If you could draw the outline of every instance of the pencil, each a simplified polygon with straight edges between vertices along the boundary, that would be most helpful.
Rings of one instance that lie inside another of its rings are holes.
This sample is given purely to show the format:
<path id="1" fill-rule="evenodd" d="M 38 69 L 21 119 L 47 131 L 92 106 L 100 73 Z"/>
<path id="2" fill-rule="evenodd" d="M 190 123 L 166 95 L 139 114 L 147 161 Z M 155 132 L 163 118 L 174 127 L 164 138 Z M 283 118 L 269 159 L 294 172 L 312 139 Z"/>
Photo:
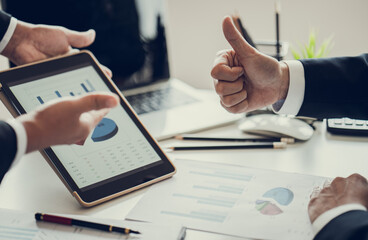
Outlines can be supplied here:
<path id="1" fill-rule="evenodd" d="M 128 228 L 123 228 L 110 225 L 108 225 L 96 223 L 86 221 L 78 220 L 70 218 L 51 215 L 40 213 L 36 213 L 35 215 L 35 219 L 39 221 L 51 222 L 52 223 L 67 225 L 71 225 L 85 227 L 104 231 L 111 232 L 117 232 L 125 234 L 135 233 L 136 234 L 140 234 L 140 232 L 132 230 Z"/>
<path id="2" fill-rule="evenodd" d="M 280 142 L 273 142 L 275 143 L 262 144 L 234 145 L 222 145 L 202 146 L 181 146 L 171 147 L 167 148 L 170 149 L 174 151 L 187 150 L 216 150 L 235 149 L 281 149 L 286 147 L 286 143 Z"/>
<path id="3" fill-rule="evenodd" d="M 275 137 L 265 138 L 244 138 L 238 137 L 240 138 L 220 137 L 206 137 L 202 136 L 184 135 L 177 135 L 179 136 L 175 136 L 175 139 L 181 140 L 185 140 L 204 141 L 216 141 L 235 142 L 284 142 L 290 144 L 295 142 L 295 138 L 286 138 L 288 137 L 280 138 Z"/>

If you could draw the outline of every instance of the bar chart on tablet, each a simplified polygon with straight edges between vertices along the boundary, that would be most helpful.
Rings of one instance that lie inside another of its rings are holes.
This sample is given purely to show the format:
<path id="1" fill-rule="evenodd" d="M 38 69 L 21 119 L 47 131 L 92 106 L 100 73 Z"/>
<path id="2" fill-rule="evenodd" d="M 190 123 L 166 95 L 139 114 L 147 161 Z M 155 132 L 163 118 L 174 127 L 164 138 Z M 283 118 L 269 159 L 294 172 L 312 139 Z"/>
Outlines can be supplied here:
<path id="1" fill-rule="evenodd" d="M 121 107 L 117 107 L 110 110 L 91 132 L 84 142 L 82 146 L 76 144 L 53 146 L 52 149 L 60 159 L 64 167 L 70 174 L 78 186 L 82 188 L 101 181 L 120 175 L 161 160 L 159 156 L 142 134 L 126 111 Z M 21 85 L 17 85 L 11 88 L 26 111 L 28 112 L 54 99 L 57 99 L 62 97 L 82 95 L 97 91 L 110 92 L 110 90 L 91 65 L 82 68 L 32 81 Z"/>
<path id="2" fill-rule="evenodd" d="M 37 95 L 36 97 L 37 101 L 41 104 L 45 104 L 44 103 L 54 99 L 69 96 L 76 96 L 85 94 L 90 92 L 94 92 L 96 90 L 89 80 L 85 79 L 84 81 L 80 81 L 80 83 L 76 83 L 72 88 L 69 86 L 67 87 L 63 86 L 59 86 L 56 90 L 56 88 L 45 89 L 41 92 L 34 93 L 33 94 L 31 90 L 26 91 L 30 94 L 33 95 Z"/>

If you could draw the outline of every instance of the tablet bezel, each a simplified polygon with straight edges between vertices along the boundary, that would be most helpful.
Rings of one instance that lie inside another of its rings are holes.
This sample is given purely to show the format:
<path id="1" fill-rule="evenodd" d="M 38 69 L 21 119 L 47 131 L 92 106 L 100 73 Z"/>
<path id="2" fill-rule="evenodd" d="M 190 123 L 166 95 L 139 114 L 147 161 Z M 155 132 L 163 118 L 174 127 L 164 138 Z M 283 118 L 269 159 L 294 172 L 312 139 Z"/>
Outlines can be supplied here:
<path id="1" fill-rule="evenodd" d="M 128 172 L 85 187 L 80 189 L 65 168 L 52 149 L 48 148 L 42 150 L 43 154 L 64 183 L 81 205 L 89 207 L 148 185 L 172 176 L 176 171 L 175 167 L 159 146 L 155 139 L 149 133 L 139 120 L 137 115 L 113 82 L 101 69 L 97 61 L 89 51 L 82 51 L 75 54 L 54 58 L 40 62 L 10 69 L 0 73 L 1 84 L 5 95 L 18 114 L 24 114 L 26 112 L 9 87 L 35 80 L 87 66 L 92 66 L 105 84 L 106 84 L 110 91 L 116 93 L 120 98 L 121 105 L 150 144 L 161 159 L 161 160 Z"/>

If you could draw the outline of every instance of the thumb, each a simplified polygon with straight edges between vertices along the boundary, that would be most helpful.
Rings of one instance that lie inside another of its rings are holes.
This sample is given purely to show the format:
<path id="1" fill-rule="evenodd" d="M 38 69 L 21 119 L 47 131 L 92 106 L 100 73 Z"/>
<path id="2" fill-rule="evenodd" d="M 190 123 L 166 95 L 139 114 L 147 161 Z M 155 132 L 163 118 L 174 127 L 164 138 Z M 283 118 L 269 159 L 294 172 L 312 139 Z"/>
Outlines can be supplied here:
<path id="1" fill-rule="evenodd" d="M 238 56 L 238 57 L 242 58 L 252 54 L 255 52 L 255 49 L 243 38 L 241 34 L 236 28 L 232 20 L 228 15 L 223 21 L 223 32 L 225 37 L 232 47 Z"/>
<path id="2" fill-rule="evenodd" d="M 90 45 L 94 42 L 96 34 L 95 30 L 91 29 L 87 31 L 83 32 L 80 32 L 67 29 L 64 29 L 67 39 L 69 43 L 72 47 L 80 48 L 89 46 Z"/>
<path id="3" fill-rule="evenodd" d="M 112 93 L 92 93 L 94 94 L 89 94 L 79 98 L 75 100 L 75 106 L 76 108 L 80 113 L 87 112 L 94 110 L 98 110 L 106 108 L 112 108 L 118 105 L 119 101 L 119 99 L 117 95 Z"/>

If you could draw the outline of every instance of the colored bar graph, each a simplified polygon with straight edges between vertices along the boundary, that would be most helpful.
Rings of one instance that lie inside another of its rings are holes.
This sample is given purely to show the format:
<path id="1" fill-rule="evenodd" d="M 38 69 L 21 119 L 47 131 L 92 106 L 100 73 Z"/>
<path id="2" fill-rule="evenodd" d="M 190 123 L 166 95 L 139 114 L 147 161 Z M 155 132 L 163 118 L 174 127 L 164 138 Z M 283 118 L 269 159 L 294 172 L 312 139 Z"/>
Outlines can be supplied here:
<path id="1" fill-rule="evenodd" d="M 60 91 L 55 91 L 55 93 L 60 99 L 62 97 L 60 93 L 58 92 Z"/>
<path id="2" fill-rule="evenodd" d="M 91 89 L 90 92 L 96 91 L 95 90 L 95 89 L 88 79 L 87 78 L 86 82 L 90 88 Z"/>
<path id="3" fill-rule="evenodd" d="M 0 226 L 0 239 L 8 239 L 27 240 L 32 240 L 36 238 L 37 236 L 38 230 L 36 229 L 19 228 L 15 227 L 4 226 Z"/>
<path id="4" fill-rule="evenodd" d="M 38 101 L 42 104 L 44 104 L 44 102 L 40 96 L 37 96 Z"/>
<path id="5" fill-rule="evenodd" d="M 88 93 L 89 91 L 84 84 L 85 83 L 81 83 L 81 85 L 85 92 Z"/>
<path id="6" fill-rule="evenodd" d="M 189 213 L 184 213 L 169 211 L 161 211 L 161 214 L 172 215 L 181 217 L 198 219 L 213 222 L 217 222 L 222 223 L 225 221 L 226 217 L 226 216 L 201 212 L 193 211 Z"/>

